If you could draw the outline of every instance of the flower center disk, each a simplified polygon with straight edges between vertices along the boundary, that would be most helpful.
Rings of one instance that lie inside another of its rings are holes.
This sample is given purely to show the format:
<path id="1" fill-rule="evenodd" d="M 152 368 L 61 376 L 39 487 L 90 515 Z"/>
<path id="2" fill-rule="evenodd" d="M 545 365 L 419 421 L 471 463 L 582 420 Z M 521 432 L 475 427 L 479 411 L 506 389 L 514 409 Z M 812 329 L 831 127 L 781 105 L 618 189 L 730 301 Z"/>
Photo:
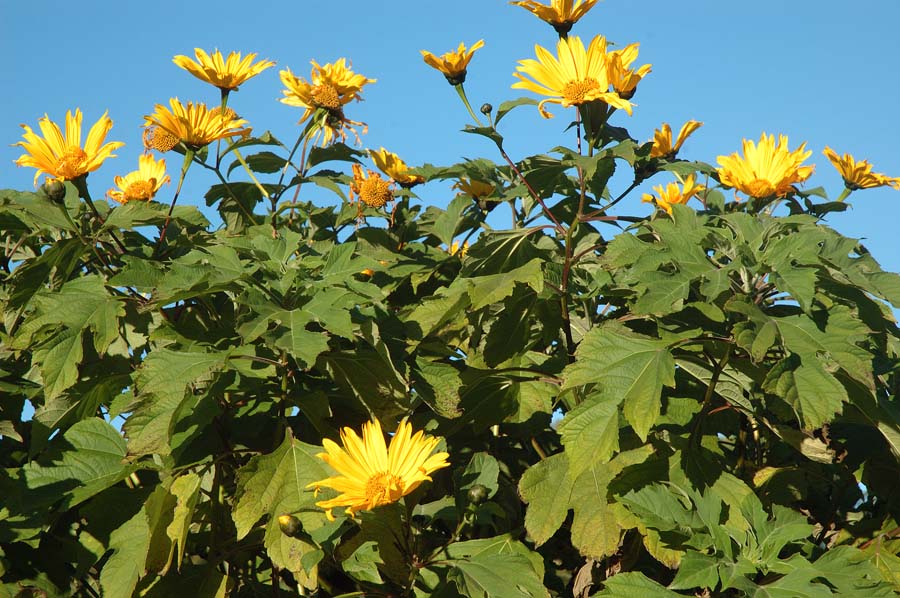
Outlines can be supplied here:
<path id="1" fill-rule="evenodd" d="M 77 177 L 84 173 L 87 159 L 87 155 L 84 150 L 77 146 L 69 146 L 58 160 L 56 166 L 56 174 L 60 177 L 67 179 L 72 179 Z"/>
<path id="2" fill-rule="evenodd" d="M 599 84 L 596 79 L 590 78 L 567 83 L 562 92 L 562 96 L 565 102 L 569 105 L 579 105 L 589 101 L 589 95 L 600 88 Z"/>
<path id="3" fill-rule="evenodd" d="M 365 486 L 365 497 L 368 502 L 376 504 L 392 502 L 402 496 L 402 487 L 400 478 L 387 472 L 382 472 L 370 477 Z"/>

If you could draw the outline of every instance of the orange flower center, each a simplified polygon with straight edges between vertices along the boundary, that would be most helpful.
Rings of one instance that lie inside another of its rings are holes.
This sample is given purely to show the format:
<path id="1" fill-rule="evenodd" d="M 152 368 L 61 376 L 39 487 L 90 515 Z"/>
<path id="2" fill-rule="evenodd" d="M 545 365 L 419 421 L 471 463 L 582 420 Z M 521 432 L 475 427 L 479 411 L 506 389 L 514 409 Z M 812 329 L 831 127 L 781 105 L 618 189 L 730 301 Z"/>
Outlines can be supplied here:
<path id="1" fill-rule="evenodd" d="M 383 179 L 379 175 L 375 174 L 369 176 L 369 178 L 359 182 L 359 194 L 360 200 L 368 206 L 377 208 L 383 206 L 393 198 L 389 182 Z"/>
<path id="2" fill-rule="evenodd" d="M 568 82 L 561 93 L 565 105 L 579 105 L 587 102 L 594 98 L 588 96 L 600 89 L 598 81 L 594 77 L 581 80 Z"/>
<path id="3" fill-rule="evenodd" d="M 751 197 L 764 198 L 773 195 L 777 190 L 773 183 L 767 180 L 757 178 L 748 183 L 745 190 Z"/>
<path id="4" fill-rule="evenodd" d="M 77 146 L 68 146 L 63 154 L 57 161 L 55 168 L 56 177 L 66 180 L 74 179 L 86 172 L 87 155 L 84 150 Z"/>
<path id="5" fill-rule="evenodd" d="M 383 472 L 374 475 L 366 482 L 365 495 L 367 502 L 377 504 L 381 504 L 394 501 L 398 499 L 402 496 L 402 480 L 388 472 Z"/>
<path id="6" fill-rule="evenodd" d="M 155 179 L 148 180 L 141 180 L 130 183 L 124 191 L 124 196 L 126 201 L 131 200 L 151 200 L 155 193 Z"/>
<path id="7" fill-rule="evenodd" d="M 152 127 L 145 130 L 143 137 L 144 146 L 148 149 L 153 149 L 162 153 L 172 150 L 179 142 L 178 138 L 159 127 Z"/>
<path id="8" fill-rule="evenodd" d="M 311 94 L 313 102 L 316 106 L 332 110 L 338 110 L 342 105 L 339 93 L 335 87 L 329 84 L 319 84 L 312 88 Z"/>

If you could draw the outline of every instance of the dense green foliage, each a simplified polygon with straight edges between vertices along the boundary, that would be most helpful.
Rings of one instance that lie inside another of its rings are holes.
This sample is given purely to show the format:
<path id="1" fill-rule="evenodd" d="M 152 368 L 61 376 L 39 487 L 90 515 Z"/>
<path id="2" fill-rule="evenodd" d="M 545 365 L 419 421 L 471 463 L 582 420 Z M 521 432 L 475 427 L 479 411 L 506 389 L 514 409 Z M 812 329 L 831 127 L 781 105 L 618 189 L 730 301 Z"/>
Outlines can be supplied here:
<path id="1" fill-rule="evenodd" d="M 289 148 L 267 133 L 194 156 L 226 179 L 237 148 L 264 184 L 215 178 L 205 201 L 219 210 L 224 226 L 214 229 L 194 206 L 176 206 L 162 242 L 167 203 L 93 204 L 76 185 L 36 192 L 0 191 L 0 224 L 4 246 L 0 333 L 0 596 L 246 596 L 292 594 L 327 596 L 892 596 L 900 587 L 900 401 L 900 332 L 889 305 L 900 308 L 900 276 L 883 272 L 861 244 L 826 225 L 846 204 L 824 202 L 822 190 L 797 191 L 783 199 L 728 201 L 706 163 L 649 158 L 650 147 L 602 120 L 587 141 L 590 150 L 559 148 L 512 163 L 480 159 L 416 170 L 430 180 L 474 179 L 495 184 L 490 202 L 461 195 L 426 209 L 410 190 L 398 190 L 391 215 L 366 207 L 363 223 L 346 197 L 346 163 L 366 161 L 365 153 L 341 143 L 311 150 L 295 169 Z M 389 431 L 403 418 L 443 439 L 452 465 L 398 503 L 328 523 L 307 484 L 332 474 L 318 457 L 323 439 L 377 417 Z M 628 216 L 607 184 L 616 170 L 635 181 L 696 173 L 711 187 L 696 208 L 680 205 L 647 218 Z M 337 206 L 315 205 L 303 198 L 313 185 L 338 194 Z M 512 214 L 512 229 L 496 231 L 485 222 L 490 210 Z M 505 158 L 501 133 L 493 126 L 468 130 L 493 140 Z M 465 255 L 446 248 L 463 238 L 473 242 Z M 499 106 L 491 122 L 522 103 Z"/>

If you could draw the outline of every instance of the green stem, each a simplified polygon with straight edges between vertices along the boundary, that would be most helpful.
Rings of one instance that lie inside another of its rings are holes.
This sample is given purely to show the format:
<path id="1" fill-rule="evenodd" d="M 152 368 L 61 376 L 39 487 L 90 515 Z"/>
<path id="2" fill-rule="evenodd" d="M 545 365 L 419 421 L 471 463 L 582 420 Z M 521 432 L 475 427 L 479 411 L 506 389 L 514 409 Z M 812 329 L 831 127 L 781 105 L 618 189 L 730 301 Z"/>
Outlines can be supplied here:
<path id="1" fill-rule="evenodd" d="M 854 191 L 846 186 L 840 195 L 835 201 L 838 202 L 842 202 Z"/>
<path id="2" fill-rule="evenodd" d="M 473 110 L 468 100 L 464 87 L 463 83 L 460 83 L 454 86 L 460 98 L 464 104 L 472 118 L 480 128 L 484 126 L 478 117 Z"/>
<path id="3" fill-rule="evenodd" d="M 87 175 L 84 175 L 72 180 L 78 191 L 81 198 L 83 198 L 100 224 L 103 224 L 105 220 L 99 212 L 93 202 L 86 183 Z M 126 253 L 126 249 L 121 241 L 114 232 L 110 230 L 109 233 L 116 244 L 121 254 Z"/>
<path id="4" fill-rule="evenodd" d="M 165 239 L 167 228 L 170 222 L 173 211 L 183 185 L 184 180 L 193 160 L 194 156 L 193 150 L 187 149 L 185 155 L 177 187 L 171 203 L 163 226 L 161 229 L 155 252 L 159 252 Z"/>

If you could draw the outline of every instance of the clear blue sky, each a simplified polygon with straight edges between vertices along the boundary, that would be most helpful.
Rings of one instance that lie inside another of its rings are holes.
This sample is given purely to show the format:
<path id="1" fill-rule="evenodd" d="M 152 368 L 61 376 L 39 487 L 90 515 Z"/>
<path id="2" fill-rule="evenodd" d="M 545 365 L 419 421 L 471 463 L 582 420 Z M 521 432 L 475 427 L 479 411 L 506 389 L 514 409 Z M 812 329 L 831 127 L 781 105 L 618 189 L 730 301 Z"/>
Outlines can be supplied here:
<path id="1" fill-rule="evenodd" d="M 282 104 L 277 70 L 287 67 L 308 78 L 310 58 L 326 63 L 343 56 L 351 60 L 355 70 L 379 81 L 364 89 L 364 102 L 349 106 L 348 117 L 368 122 L 371 131 L 362 140 L 367 147 L 387 146 L 412 164 L 447 164 L 465 157 L 499 158 L 488 141 L 459 132 L 468 116 L 444 78 L 421 61 L 420 48 L 439 53 L 485 38 L 486 46 L 474 56 L 466 86 L 475 107 L 525 95 L 510 88 L 517 60 L 533 57 L 534 43 L 552 47 L 557 36 L 551 28 L 525 11 L 499 0 L 374 0 L 262 2 L 158 2 L 30 0 L 0 3 L 0 75 L 3 82 L 0 157 L 0 188 L 32 188 L 33 170 L 11 164 L 22 152 L 8 145 L 21 139 L 20 122 L 34 126 L 45 112 L 60 123 L 67 109 L 82 107 L 87 128 L 108 108 L 115 123 L 110 138 L 128 144 L 89 179 L 94 197 L 102 197 L 115 175 L 134 170 L 139 152 L 142 117 L 171 96 L 216 104 L 219 92 L 173 65 L 170 58 L 177 54 L 192 55 L 193 47 L 254 52 L 279 64 L 243 86 L 229 102 L 259 132 L 269 129 L 288 145 L 295 139 L 298 110 Z M 676 128 L 691 117 L 706 123 L 683 148 L 681 157 L 715 163 L 716 156 L 738 151 L 742 136 L 757 139 L 762 131 L 789 134 L 792 147 L 806 140 L 817 170 L 807 187 L 824 185 L 834 198 L 843 188 L 839 177 L 821 153 L 824 145 L 873 161 L 876 171 L 900 177 L 899 115 L 900 1 L 888 0 L 764 0 L 724 2 L 720 0 L 604 0 L 576 25 L 573 33 L 588 39 L 599 33 L 620 44 L 641 42 L 639 64 L 653 63 L 653 71 L 638 88 L 634 117 L 615 116 L 638 139 L 650 139 L 653 129 L 666 120 Z M 848 236 L 865 237 L 865 243 L 886 269 L 900 271 L 898 232 L 900 192 L 883 188 L 853 193 L 849 213 L 831 215 L 830 224 Z M 572 135 L 563 133 L 568 114 L 545 122 L 532 108 L 522 107 L 503 123 L 512 157 L 541 153 L 558 144 L 573 144 Z M 181 202 L 202 206 L 207 174 L 196 168 Z M 450 200 L 444 185 L 420 190 L 423 201 L 443 205 Z M 650 212 L 637 196 L 622 211 L 641 214 Z M 173 154 L 168 160 L 173 179 L 181 157 Z"/>

